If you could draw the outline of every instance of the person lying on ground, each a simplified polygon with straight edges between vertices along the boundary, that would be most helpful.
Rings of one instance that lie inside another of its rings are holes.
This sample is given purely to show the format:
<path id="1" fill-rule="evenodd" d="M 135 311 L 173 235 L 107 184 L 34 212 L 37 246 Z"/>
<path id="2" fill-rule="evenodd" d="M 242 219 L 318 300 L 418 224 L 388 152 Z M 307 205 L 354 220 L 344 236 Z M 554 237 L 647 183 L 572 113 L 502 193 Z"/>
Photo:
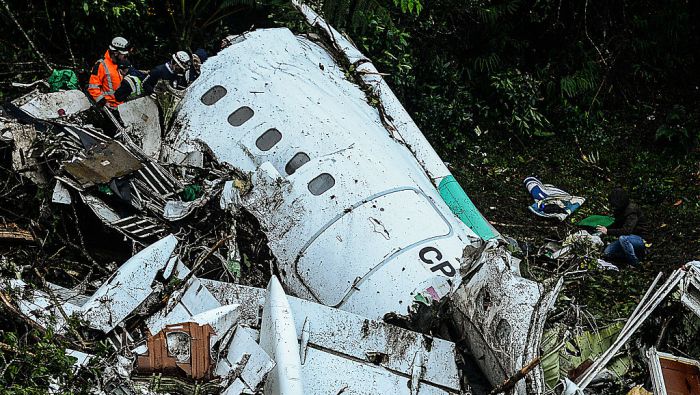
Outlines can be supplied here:
<path id="1" fill-rule="evenodd" d="M 642 211 L 638 205 L 630 200 L 628 193 L 623 189 L 618 187 L 613 189 L 608 196 L 608 201 L 614 214 L 615 221 L 609 227 L 597 226 L 596 229 L 604 235 L 614 236 L 618 238 L 605 248 L 603 255 L 605 259 L 625 259 L 630 265 L 639 265 L 639 259 L 645 255 L 646 250 L 644 237 L 647 237 L 648 232 Z"/>

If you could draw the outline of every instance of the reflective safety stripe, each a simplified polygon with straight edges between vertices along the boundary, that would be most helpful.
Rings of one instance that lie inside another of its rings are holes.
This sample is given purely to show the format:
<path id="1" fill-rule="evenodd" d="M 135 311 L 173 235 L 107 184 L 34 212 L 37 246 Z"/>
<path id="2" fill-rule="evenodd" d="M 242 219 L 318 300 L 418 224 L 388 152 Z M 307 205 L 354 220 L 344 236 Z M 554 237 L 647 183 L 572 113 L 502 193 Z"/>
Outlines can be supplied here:
<path id="1" fill-rule="evenodd" d="M 115 94 L 114 93 L 114 89 L 111 78 L 109 69 L 106 64 L 104 60 L 105 59 L 102 59 L 99 61 L 103 68 L 104 68 L 107 79 L 109 90 L 104 93 L 111 95 Z"/>
<path id="2" fill-rule="evenodd" d="M 99 102 L 106 97 L 104 96 L 106 95 L 102 94 L 96 98 L 95 101 L 95 102 Z"/>
<path id="3" fill-rule="evenodd" d="M 129 76 L 126 77 L 122 80 L 126 82 L 127 82 L 131 89 L 132 94 L 136 94 L 136 85 Z"/>
<path id="4" fill-rule="evenodd" d="M 100 86 L 101 85 L 95 84 L 90 84 L 89 83 L 88 88 L 98 88 L 99 90 Z"/>
<path id="5" fill-rule="evenodd" d="M 123 81 L 126 81 L 129 85 L 131 89 L 131 93 L 128 97 L 133 97 L 140 96 L 142 93 L 142 84 L 139 78 L 129 75 L 125 77 L 124 77 Z"/>

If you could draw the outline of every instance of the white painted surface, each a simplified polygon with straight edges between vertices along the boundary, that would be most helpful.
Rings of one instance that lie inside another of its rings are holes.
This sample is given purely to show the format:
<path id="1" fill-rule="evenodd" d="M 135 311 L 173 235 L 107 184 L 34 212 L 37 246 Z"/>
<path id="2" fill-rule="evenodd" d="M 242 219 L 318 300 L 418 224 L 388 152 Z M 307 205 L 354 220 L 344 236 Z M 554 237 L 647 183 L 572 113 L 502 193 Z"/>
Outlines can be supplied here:
<path id="1" fill-rule="evenodd" d="M 252 31 L 241 41 L 222 51 L 204 64 L 200 78 L 188 89 L 173 129 L 167 139 L 168 151 L 183 154 L 209 149 L 216 159 L 244 171 L 254 172 L 252 192 L 243 198 L 243 205 L 257 217 L 266 231 L 271 249 L 280 262 L 282 281 L 298 296 L 335 305 L 371 318 L 379 318 L 391 310 L 404 313 L 413 296 L 429 287 L 451 289 L 443 273 L 435 271 L 418 257 L 420 243 L 441 243 L 443 259 L 458 269 L 465 244 L 478 243 L 479 238 L 451 213 L 411 152 L 393 138 L 384 126 L 376 109 L 368 105 L 364 92 L 347 79 L 344 72 L 323 48 L 284 29 Z M 308 183 L 322 173 L 329 173 L 335 180 L 335 185 L 318 197 L 309 192 Z M 273 127 L 281 133 L 282 139 L 268 151 L 259 150 L 256 140 Z M 229 124 L 228 115 L 245 105 L 254 111 L 253 117 L 239 127 Z M 306 153 L 311 159 L 289 176 L 285 171 L 286 163 L 298 152 Z M 213 105 L 205 105 L 201 99 L 214 86 L 224 86 L 227 93 Z M 381 216 L 380 221 L 390 227 L 389 241 L 374 230 L 370 216 Z M 366 202 L 380 200 L 384 209 L 393 213 L 372 212 L 374 208 Z M 387 290 L 383 280 L 392 276 L 393 290 Z M 456 275 L 449 279 L 453 288 L 459 285 L 460 278 Z M 360 249 L 359 241 L 377 241 Z M 178 161 L 177 155 L 170 155 L 169 160 Z M 399 195 L 382 198 L 393 191 Z M 336 272 L 343 273 L 337 284 Z"/>
<path id="2" fill-rule="evenodd" d="M 125 263 L 98 289 L 82 307 L 82 317 L 91 328 L 108 332 L 112 330 L 146 299 L 153 291 L 151 286 L 159 270 L 164 268 L 170 259 L 177 244 L 177 240 L 173 235 L 169 235 L 136 254 Z"/>
<path id="3" fill-rule="evenodd" d="M 268 296 L 263 311 L 260 336 L 260 346 L 272 357 L 276 364 L 268 376 L 265 386 L 265 394 L 292 395 L 305 395 L 299 355 L 299 350 L 292 312 L 283 289 L 276 277 L 272 277 L 268 285 L 267 292 Z"/>
<path id="4" fill-rule="evenodd" d="M 408 379 L 413 374 L 415 357 L 419 353 L 423 359 L 424 370 L 421 377 L 421 393 L 435 393 L 436 388 L 442 388 L 443 393 L 459 393 L 459 375 L 455 362 L 455 344 L 441 339 L 432 338 L 387 324 L 379 320 L 371 320 L 361 316 L 294 297 L 287 297 L 294 320 L 295 331 L 299 340 L 303 337 L 305 322 L 309 331 L 306 350 L 306 359 L 302 365 L 305 392 L 317 394 L 336 393 L 327 389 L 346 386 L 348 393 L 370 394 L 375 393 L 410 393 Z M 202 284 L 210 290 L 220 303 L 236 303 L 247 308 L 242 309 L 239 324 L 257 326 L 257 310 L 265 303 L 266 295 L 265 290 L 228 283 L 202 279 Z M 379 365 L 374 365 L 368 358 L 367 353 L 377 352 L 387 354 L 387 359 Z M 319 353 L 329 354 L 309 359 L 310 355 Z M 384 387 L 390 384 L 402 383 L 399 387 Z M 361 380 L 352 382 L 351 377 L 365 377 Z M 319 376 L 318 371 L 326 372 Z"/>
<path id="5" fill-rule="evenodd" d="M 52 202 L 60 204 L 71 204 L 72 200 L 70 193 L 61 180 L 56 180 L 56 184 L 53 191 L 52 196 Z"/>
<path id="6" fill-rule="evenodd" d="M 538 284 L 517 276 L 517 264 L 504 249 L 484 260 L 478 255 L 464 255 L 465 249 L 477 249 L 482 240 L 453 215 L 434 187 L 449 172 L 397 101 L 387 96 L 381 97 L 396 120 L 387 123 L 367 101 L 365 93 L 351 81 L 323 47 L 303 37 L 296 37 L 286 29 L 255 30 L 204 63 L 200 78 L 188 88 L 174 126 L 167 138 L 166 159 L 177 163 L 185 155 L 207 150 L 218 161 L 251 174 L 253 189 L 242 198 L 242 203 L 259 221 L 278 264 L 280 279 L 294 295 L 377 320 L 389 312 L 405 313 L 418 293 L 439 299 L 449 297 L 461 304 L 471 303 L 467 296 L 489 285 L 503 301 L 486 321 L 460 320 L 463 332 L 490 333 L 503 319 L 513 321 L 511 342 L 470 336 L 472 346 L 494 356 L 479 363 L 494 384 L 501 382 L 521 368 L 526 355 L 536 348 L 539 334 L 530 334 L 529 325 L 538 320 L 537 308 L 541 294 Z M 310 192 L 309 183 L 324 173 L 333 176 L 334 186 L 318 196 Z M 285 170 L 290 159 L 303 152 L 311 159 L 291 175 Z M 261 148 L 257 141 L 273 128 L 283 136 L 275 145 Z M 254 113 L 246 122 L 233 126 L 228 117 L 246 107 Z M 227 91 L 213 105 L 202 100 L 212 89 Z M 499 371 L 493 371 L 496 353 L 510 356 Z M 480 272 L 477 280 L 461 287 L 463 274 Z M 383 92 L 386 84 L 379 78 L 374 85 Z M 351 45 L 340 37 L 337 41 L 341 46 Z M 358 53 L 347 58 L 365 59 Z M 407 148 L 409 139 L 415 145 Z M 473 316 L 474 310 L 463 314 Z"/>
<path id="7" fill-rule="evenodd" d="M 261 347 L 245 328 L 239 326 L 235 329 L 235 333 L 233 338 L 228 346 L 226 357 L 218 361 L 215 370 L 215 374 L 219 376 L 224 377 L 238 365 L 243 363 L 243 358 L 245 354 L 249 355 L 248 359 L 244 366 L 240 372 L 240 378 L 247 388 L 255 389 L 264 381 L 268 374 L 274 367 L 275 363 L 271 358 Z M 238 386 L 235 382 L 231 384 L 234 388 Z"/>
<path id="8" fill-rule="evenodd" d="M 84 93 L 79 90 L 64 91 L 45 93 L 35 92 L 38 94 L 19 107 L 33 117 L 44 120 L 51 120 L 77 114 L 90 108 L 90 103 Z M 64 115 L 59 115 L 59 110 L 64 110 Z"/>
<path id="9" fill-rule="evenodd" d="M 146 96 L 125 102 L 117 107 L 120 117 L 126 128 L 127 133 L 140 149 L 148 156 L 153 159 L 158 159 L 160 154 L 161 146 L 161 130 L 158 107 L 154 99 L 149 96 Z"/>

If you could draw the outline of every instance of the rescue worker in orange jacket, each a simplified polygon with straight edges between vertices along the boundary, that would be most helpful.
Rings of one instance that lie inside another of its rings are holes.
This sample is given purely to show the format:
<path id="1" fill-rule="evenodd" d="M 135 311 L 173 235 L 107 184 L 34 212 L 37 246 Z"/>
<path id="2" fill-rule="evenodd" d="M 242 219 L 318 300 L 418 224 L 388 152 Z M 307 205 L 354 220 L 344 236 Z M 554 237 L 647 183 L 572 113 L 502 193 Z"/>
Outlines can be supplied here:
<path id="1" fill-rule="evenodd" d="M 125 60 L 128 53 L 129 42 L 124 37 L 115 37 L 109 46 L 102 59 L 98 60 L 93 67 L 89 80 L 88 91 L 98 106 L 106 105 L 111 109 L 115 109 L 121 102 L 117 101 L 114 95 L 117 88 L 121 85 L 122 77 L 118 71 L 118 62 Z"/>

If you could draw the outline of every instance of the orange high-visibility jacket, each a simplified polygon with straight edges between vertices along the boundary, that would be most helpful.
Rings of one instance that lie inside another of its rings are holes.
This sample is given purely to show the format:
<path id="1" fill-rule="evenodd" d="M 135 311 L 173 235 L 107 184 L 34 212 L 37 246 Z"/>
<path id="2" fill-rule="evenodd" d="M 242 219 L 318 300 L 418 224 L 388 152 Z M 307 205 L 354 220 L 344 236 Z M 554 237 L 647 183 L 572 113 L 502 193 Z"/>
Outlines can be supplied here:
<path id="1" fill-rule="evenodd" d="M 88 92 L 97 103 L 104 98 L 110 107 L 115 108 L 122 103 L 115 99 L 114 93 L 121 83 L 122 79 L 116 64 L 109 55 L 109 51 L 106 51 L 103 58 L 96 62 L 89 79 Z"/>

